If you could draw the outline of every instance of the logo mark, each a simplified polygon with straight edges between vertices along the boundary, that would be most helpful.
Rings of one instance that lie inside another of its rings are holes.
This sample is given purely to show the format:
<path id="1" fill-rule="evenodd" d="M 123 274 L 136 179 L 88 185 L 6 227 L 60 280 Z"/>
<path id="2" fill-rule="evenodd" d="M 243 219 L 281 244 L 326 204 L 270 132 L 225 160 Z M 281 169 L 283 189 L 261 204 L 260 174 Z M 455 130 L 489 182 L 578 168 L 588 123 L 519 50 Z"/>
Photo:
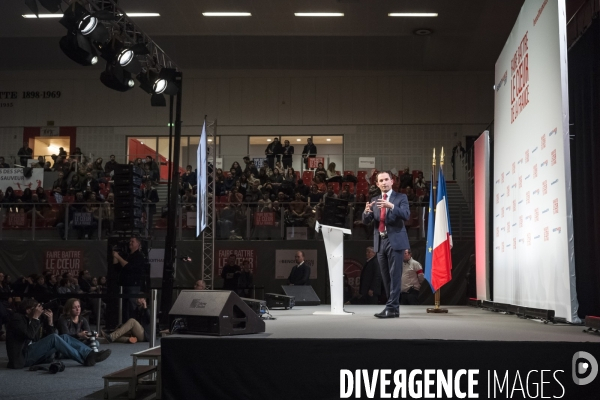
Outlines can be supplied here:
<path id="1" fill-rule="evenodd" d="M 589 353 L 584 351 L 580 351 L 575 353 L 572 359 L 572 377 L 575 384 L 580 385 L 586 385 L 592 382 L 596 377 L 598 373 L 598 363 L 596 359 Z M 588 372 L 590 371 L 588 376 L 584 378 L 578 377 Z M 587 360 L 585 362 L 577 362 L 581 359 Z"/>
<path id="2" fill-rule="evenodd" d="M 552 135 L 557 134 L 557 128 L 553 128 L 555 129 L 553 130 L 549 133 L 549 136 L 554 136 Z"/>
<path id="3" fill-rule="evenodd" d="M 553 185 L 557 183 L 558 183 L 558 179 L 554 180 L 552 183 L 551 181 L 551 185 Z"/>

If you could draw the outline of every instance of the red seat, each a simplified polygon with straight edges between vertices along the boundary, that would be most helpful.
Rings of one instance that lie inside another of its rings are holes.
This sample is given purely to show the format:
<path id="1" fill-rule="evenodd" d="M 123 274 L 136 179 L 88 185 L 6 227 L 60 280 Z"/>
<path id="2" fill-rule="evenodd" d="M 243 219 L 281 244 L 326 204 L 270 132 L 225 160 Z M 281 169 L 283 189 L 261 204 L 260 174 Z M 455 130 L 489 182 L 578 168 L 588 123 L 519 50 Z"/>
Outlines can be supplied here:
<path id="1" fill-rule="evenodd" d="M 339 176 L 341 176 L 341 172 L 340 171 L 336 171 L 336 175 Z"/>
<path id="2" fill-rule="evenodd" d="M 343 172 L 344 177 L 345 176 L 350 175 L 354 175 L 354 172 L 353 171 L 345 170 Z"/>
<path id="3" fill-rule="evenodd" d="M 357 196 L 362 194 L 363 195 L 368 198 L 366 199 L 369 200 L 368 197 L 368 187 L 362 187 L 362 188 L 357 186 L 357 192 L 356 194 Z"/>
<path id="4" fill-rule="evenodd" d="M 335 194 L 339 194 L 340 189 L 340 185 L 339 182 L 332 182 L 328 183 L 328 187 L 330 184 L 333 188 Z"/>
<path id="5" fill-rule="evenodd" d="M 305 184 L 310 184 L 308 183 L 312 182 L 314 176 L 314 172 L 312 171 L 304 171 L 302 175 L 302 179 Z"/>
<path id="6" fill-rule="evenodd" d="M 362 181 L 366 181 L 366 177 L 367 173 L 366 171 L 358 171 L 357 174 L 358 183 L 360 183 Z"/>
<path id="7" fill-rule="evenodd" d="M 424 195 L 425 193 L 425 189 L 417 188 L 416 191 L 416 195 L 419 196 L 419 197 Z"/>

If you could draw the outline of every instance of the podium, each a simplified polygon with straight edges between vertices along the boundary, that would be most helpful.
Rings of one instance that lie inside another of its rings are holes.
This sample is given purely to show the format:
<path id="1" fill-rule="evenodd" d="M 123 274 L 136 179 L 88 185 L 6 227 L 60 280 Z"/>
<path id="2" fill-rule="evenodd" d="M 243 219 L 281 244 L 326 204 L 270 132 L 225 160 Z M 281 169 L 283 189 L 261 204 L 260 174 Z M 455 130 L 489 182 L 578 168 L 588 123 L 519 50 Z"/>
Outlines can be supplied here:
<path id="1" fill-rule="evenodd" d="M 351 234 L 350 229 L 336 227 L 327 225 L 322 225 L 317 222 L 315 228 L 317 232 L 321 228 L 323 235 L 327 256 L 330 286 L 331 302 L 331 311 L 327 312 L 314 312 L 315 315 L 339 315 L 343 316 L 352 315 L 353 313 L 344 311 L 343 292 L 344 288 L 343 275 L 343 234 Z"/>

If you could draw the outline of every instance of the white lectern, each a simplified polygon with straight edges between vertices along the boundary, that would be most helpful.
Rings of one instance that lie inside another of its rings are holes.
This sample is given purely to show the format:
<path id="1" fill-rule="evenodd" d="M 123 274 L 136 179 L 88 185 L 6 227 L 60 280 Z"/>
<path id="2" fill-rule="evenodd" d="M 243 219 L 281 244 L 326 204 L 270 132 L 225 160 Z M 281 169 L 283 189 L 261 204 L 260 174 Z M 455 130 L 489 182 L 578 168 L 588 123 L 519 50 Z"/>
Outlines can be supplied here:
<path id="1" fill-rule="evenodd" d="M 331 304 L 331 312 L 314 312 L 314 314 L 325 315 L 352 315 L 352 313 L 344 311 L 343 292 L 344 288 L 343 275 L 343 234 L 351 234 L 351 231 L 348 229 L 325 225 L 322 225 L 317 222 L 315 228 L 318 233 L 320 227 L 323 234 L 326 249 L 330 284 Z"/>

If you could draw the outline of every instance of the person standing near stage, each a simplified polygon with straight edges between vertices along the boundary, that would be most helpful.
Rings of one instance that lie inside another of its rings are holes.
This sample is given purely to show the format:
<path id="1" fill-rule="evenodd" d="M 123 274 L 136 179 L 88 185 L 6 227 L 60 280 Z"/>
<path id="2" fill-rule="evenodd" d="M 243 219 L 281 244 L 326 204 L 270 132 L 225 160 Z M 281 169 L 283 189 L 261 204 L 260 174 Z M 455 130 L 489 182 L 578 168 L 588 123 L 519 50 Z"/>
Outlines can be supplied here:
<path id="1" fill-rule="evenodd" d="M 351 301 L 352 304 L 364 304 L 373 305 L 377 304 L 378 298 L 381 292 L 381 286 L 382 282 L 380 269 L 376 255 L 377 255 L 372 247 L 367 247 L 366 252 L 366 262 L 362 269 L 360 277 L 360 283 L 358 296 L 354 297 Z"/>
<path id="2" fill-rule="evenodd" d="M 238 285 L 238 281 L 241 270 L 240 266 L 236 264 L 236 257 L 233 253 L 229 255 L 227 263 L 223 268 L 221 274 L 221 278 L 224 280 L 223 287 L 224 290 L 231 290 L 237 292 Z"/>
<path id="3" fill-rule="evenodd" d="M 309 285 L 310 271 L 310 267 L 305 263 L 304 259 L 304 255 L 303 251 L 297 251 L 295 257 L 296 265 L 292 269 L 288 278 L 289 284 L 298 286 L 299 285 Z"/>
<path id="4" fill-rule="evenodd" d="M 147 261 L 142 253 L 142 247 L 140 239 L 136 237 L 132 237 L 129 242 L 129 246 L 130 254 L 123 256 L 116 251 L 113 251 L 113 265 L 120 264 L 121 268 L 120 275 L 120 283 L 123 287 L 123 294 L 139 294 L 146 282 L 146 273 Z M 137 298 L 130 298 L 123 301 L 123 320 L 126 321 L 134 316 L 135 310 L 137 306 Z"/>
<path id="5" fill-rule="evenodd" d="M 404 252 L 404 256 L 402 278 L 402 287 L 400 300 L 400 304 L 405 305 L 419 305 L 418 298 L 421 285 L 424 280 L 423 268 L 420 263 L 412 258 L 412 253 L 410 249 L 406 249 Z"/>
<path id="6" fill-rule="evenodd" d="M 372 198 L 370 203 L 367 203 L 362 218 L 364 225 L 374 221 L 374 247 L 380 267 L 382 278 L 388 299 L 385 309 L 380 313 L 374 315 L 379 318 L 399 318 L 399 300 L 401 287 L 403 251 L 410 247 L 404 221 L 408 220 L 410 216 L 410 210 L 406 195 L 395 192 L 392 188 L 392 173 L 384 171 L 377 174 L 377 186 L 381 191 L 381 195 Z"/>

